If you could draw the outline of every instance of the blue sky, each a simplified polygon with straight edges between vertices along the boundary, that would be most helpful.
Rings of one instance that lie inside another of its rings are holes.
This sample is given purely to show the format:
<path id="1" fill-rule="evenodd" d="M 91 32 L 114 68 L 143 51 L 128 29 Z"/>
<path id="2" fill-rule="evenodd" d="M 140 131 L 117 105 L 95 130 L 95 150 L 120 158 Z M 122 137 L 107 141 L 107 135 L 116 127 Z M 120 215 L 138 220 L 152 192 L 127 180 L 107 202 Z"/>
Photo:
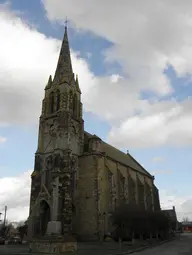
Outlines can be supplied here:
<path id="1" fill-rule="evenodd" d="M 177 197 L 181 200 L 171 200 L 171 203 L 164 202 L 165 205 L 170 206 L 184 202 L 183 198 L 189 199 L 192 194 L 191 190 L 192 168 L 192 161 L 191 156 L 192 142 L 175 144 L 174 141 L 179 133 L 179 141 L 188 140 L 183 136 L 183 127 L 181 122 L 177 119 L 176 125 L 181 125 L 181 127 L 173 137 L 170 143 L 167 135 L 160 144 L 153 143 L 159 136 L 163 136 L 160 126 L 155 134 L 150 145 L 147 144 L 147 137 L 143 142 L 148 146 L 132 146 L 139 143 L 131 140 L 138 136 L 130 134 L 130 144 L 128 138 L 122 139 L 127 142 L 120 144 L 114 140 L 112 134 L 113 130 L 117 130 L 116 137 L 120 134 L 120 123 L 127 121 L 131 124 L 133 114 L 129 112 L 130 105 L 133 104 L 131 96 L 124 105 L 129 111 L 121 117 L 115 116 L 111 119 L 101 114 L 102 109 L 97 109 L 97 105 L 88 107 L 88 99 L 85 97 L 85 109 L 84 114 L 85 128 L 88 132 L 96 134 L 105 140 L 108 140 L 124 150 L 129 149 L 130 152 L 147 170 L 155 175 L 155 182 L 160 191 L 165 192 L 162 196 L 161 200 L 166 199 L 166 192 L 176 199 Z M 108 92 L 104 87 L 108 77 L 113 74 L 117 74 L 121 76 L 132 77 L 126 82 L 129 87 L 131 82 L 137 80 L 137 75 L 125 70 L 135 68 L 136 64 L 132 60 L 126 59 L 122 53 L 125 47 L 126 43 L 122 44 L 122 49 L 120 43 L 113 36 L 111 31 L 108 35 L 104 36 L 104 31 L 100 31 L 93 23 L 93 30 L 91 24 L 87 25 L 81 20 L 78 24 L 78 19 L 69 11 L 68 19 L 70 19 L 68 33 L 72 50 L 79 53 L 78 57 L 85 61 L 91 74 L 99 80 L 101 80 L 102 86 L 100 91 L 104 90 L 105 94 L 99 93 L 100 97 L 110 97 L 112 84 Z M 0 178 L 19 176 L 24 172 L 33 168 L 34 160 L 34 155 L 37 145 L 37 123 L 25 124 L 10 121 L 6 126 L 0 125 L 0 136 L 7 138 L 6 142 L 0 144 Z M 8 11 L 21 18 L 23 23 L 30 27 L 34 27 L 37 32 L 44 34 L 46 38 L 62 39 L 64 30 L 59 13 L 57 18 L 57 7 L 54 13 L 47 14 L 44 8 L 50 9 L 49 2 L 54 5 L 54 1 L 45 1 L 35 0 L 31 1 L 19 0 L 9 0 Z M 167 103 L 173 99 L 177 102 L 184 102 L 188 97 L 192 96 L 191 75 L 191 71 L 185 62 L 184 67 L 173 58 L 174 54 L 168 53 L 162 49 L 157 53 L 166 56 L 168 64 L 164 70 L 159 63 L 173 91 L 169 93 L 158 93 L 156 89 L 150 89 L 143 87 L 140 90 L 140 99 L 148 101 L 154 100 Z M 164 86 L 166 82 L 159 73 L 159 67 L 154 73 L 159 77 L 157 85 L 159 90 Z M 130 59 L 140 59 L 134 51 L 130 50 Z M 117 92 L 117 101 L 113 103 L 118 106 L 118 100 L 122 100 Z M 183 122 L 184 127 L 192 117 L 187 115 L 187 122 Z M 138 77 L 139 75 L 139 68 L 145 64 L 141 60 L 142 64 L 138 67 Z M 163 126 L 164 130 L 169 124 L 164 122 Z M 111 61 L 106 61 L 106 55 L 113 60 Z M 135 93 L 137 85 L 132 90 L 129 88 L 131 92 Z M 87 86 L 89 90 L 89 84 L 80 84 L 80 86 Z M 104 104 L 103 107 L 106 111 L 110 112 Z M 158 110 L 152 116 L 159 115 Z M 6 108 L 12 107 L 7 103 Z M 7 2 L 0 0 L 0 4 Z M 171 129 L 168 133 L 171 138 Z M 148 74 L 154 72 L 153 68 Z M 144 42 L 141 46 L 145 49 Z M 50 74 L 48 69 L 47 78 Z M 131 47 L 135 47 L 130 42 Z M 43 83 L 46 84 L 46 78 Z M 145 110 L 140 108 L 141 112 Z M 119 52 L 118 56 L 114 55 Z M 183 104 L 181 109 L 184 110 Z M 111 114 L 115 114 L 113 110 Z M 137 123 L 137 127 L 141 124 Z M 174 129 L 174 125 L 170 126 Z M 80 31 L 75 28 L 80 28 Z"/>

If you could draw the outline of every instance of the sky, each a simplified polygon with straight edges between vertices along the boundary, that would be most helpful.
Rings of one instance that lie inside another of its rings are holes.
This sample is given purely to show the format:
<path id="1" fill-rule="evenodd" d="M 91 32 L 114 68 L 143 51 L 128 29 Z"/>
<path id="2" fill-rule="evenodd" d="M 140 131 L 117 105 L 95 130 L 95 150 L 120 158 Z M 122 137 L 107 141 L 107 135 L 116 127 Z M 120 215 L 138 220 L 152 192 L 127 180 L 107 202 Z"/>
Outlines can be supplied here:
<path id="1" fill-rule="evenodd" d="M 159 190 L 162 210 L 175 206 L 179 221 L 185 216 L 192 220 L 192 191 L 191 187 L 192 173 L 192 75 L 192 2 L 188 0 L 183 1 L 175 0 L 148 0 L 144 1 L 134 0 L 111 1 L 107 0 L 35 0 L 31 1 L 19 0 L 6 1 L 0 0 L 0 130 L 0 212 L 3 212 L 4 205 L 8 206 L 7 216 L 10 221 L 19 221 L 27 218 L 29 210 L 30 178 L 34 165 L 34 154 L 37 148 L 38 123 L 44 91 L 49 75 L 54 73 L 64 31 L 64 23 L 67 16 L 68 22 L 68 33 L 71 50 L 73 70 L 78 75 L 80 86 L 82 91 L 83 115 L 86 130 L 101 137 L 102 139 L 124 151 L 129 150 L 130 154 L 155 177 L 155 183 Z"/>

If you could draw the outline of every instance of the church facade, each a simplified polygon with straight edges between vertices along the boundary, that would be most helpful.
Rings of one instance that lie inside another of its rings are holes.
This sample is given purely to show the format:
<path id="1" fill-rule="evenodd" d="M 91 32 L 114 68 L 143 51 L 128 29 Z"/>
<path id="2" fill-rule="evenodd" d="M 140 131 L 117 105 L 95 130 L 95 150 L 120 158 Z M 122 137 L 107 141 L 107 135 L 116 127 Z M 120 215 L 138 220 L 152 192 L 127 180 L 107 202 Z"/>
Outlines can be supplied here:
<path id="1" fill-rule="evenodd" d="M 42 104 L 42 110 L 39 122 L 39 128 L 38 147 L 35 156 L 34 170 L 31 176 L 31 186 L 30 209 L 28 224 L 29 238 L 35 238 L 47 235 L 74 235 L 83 240 L 91 239 L 96 240 L 100 239 L 103 235 L 112 230 L 111 217 L 112 212 L 120 205 L 124 203 L 129 204 L 135 203 L 148 210 L 160 210 L 158 189 L 154 186 L 154 177 L 149 173 L 128 153 L 126 154 L 106 143 L 95 135 L 90 134 L 84 130 L 84 123 L 82 115 L 82 111 L 81 92 L 77 76 L 75 77 L 73 72 L 66 26 L 58 62 L 54 77 L 50 76 L 47 84 L 45 88 L 45 95 Z"/>

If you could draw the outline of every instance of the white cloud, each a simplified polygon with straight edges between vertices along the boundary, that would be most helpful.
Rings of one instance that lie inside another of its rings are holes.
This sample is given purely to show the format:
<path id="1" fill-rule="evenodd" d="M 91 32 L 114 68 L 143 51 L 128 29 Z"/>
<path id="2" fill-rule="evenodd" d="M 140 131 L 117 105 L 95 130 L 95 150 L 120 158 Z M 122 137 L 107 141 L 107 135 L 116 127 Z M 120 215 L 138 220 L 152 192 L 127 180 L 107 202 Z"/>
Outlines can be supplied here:
<path id="1" fill-rule="evenodd" d="M 156 169 L 158 170 L 154 170 L 150 173 L 153 175 L 158 175 L 161 174 L 159 175 L 163 174 L 164 175 L 171 174 L 174 172 L 172 170 L 168 170 Z"/>
<path id="2" fill-rule="evenodd" d="M 182 196 L 175 191 L 169 192 L 171 191 L 162 190 L 158 193 L 160 194 L 161 205 L 161 209 L 172 209 L 174 205 L 175 207 L 178 219 L 180 222 L 184 217 L 188 217 L 192 222 L 192 197 L 190 196 Z"/>
<path id="3" fill-rule="evenodd" d="M 7 139 L 5 137 L 1 137 L 0 135 L 0 144 L 6 142 Z"/>
<path id="4" fill-rule="evenodd" d="M 174 146 L 182 146 L 191 145 L 192 135 L 190 131 L 190 127 L 192 123 L 192 116 L 191 112 L 192 106 L 192 100 L 185 100 L 185 101 L 178 103 L 174 101 L 163 101 L 149 105 L 146 108 L 140 115 L 131 117 L 124 121 L 121 125 L 117 127 L 113 127 L 110 132 L 108 138 L 110 142 L 119 147 L 124 148 L 130 147 L 133 148 L 144 148 L 153 146 L 159 146 L 167 144 Z"/>
<path id="5" fill-rule="evenodd" d="M 31 180 L 30 175 L 32 171 L 30 170 L 29 170 L 18 176 L 10 177 L 6 177 L 0 178 L 0 212 L 4 213 L 4 207 L 6 206 L 8 207 L 7 214 L 7 219 L 10 221 L 19 221 L 24 220 L 28 217 L 29 213 L 29 202 L 30 194 Z"/>
<path id="6" fill-rule="evenodd" d="M 155 157 L 151 160 L 154 162 L 161 162 L 165 160 L 164 157 Z"/>

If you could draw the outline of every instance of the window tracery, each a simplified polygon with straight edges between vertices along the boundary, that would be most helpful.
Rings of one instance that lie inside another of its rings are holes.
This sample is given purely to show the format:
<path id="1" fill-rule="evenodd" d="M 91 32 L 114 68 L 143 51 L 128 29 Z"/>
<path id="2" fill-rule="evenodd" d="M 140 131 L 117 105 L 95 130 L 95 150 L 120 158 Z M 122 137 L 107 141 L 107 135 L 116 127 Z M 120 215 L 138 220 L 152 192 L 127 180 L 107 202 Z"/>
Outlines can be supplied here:
<path id="1" fill-rule="evenodd" d="M 50 101 L 49 99 L 50 103 L 50 113 L 53 113 L 54 111 L 54 94 L 55 93 L 51 92 L 49 97 Z"/>
<path id="2" fill-rule="evenodd" d="M 77 117 L 77 111 L 78 113 L 77 108 L 77 96 L 78 95 L 74 94 L 73 99 L 73 116 L 76 117 Z"/>

